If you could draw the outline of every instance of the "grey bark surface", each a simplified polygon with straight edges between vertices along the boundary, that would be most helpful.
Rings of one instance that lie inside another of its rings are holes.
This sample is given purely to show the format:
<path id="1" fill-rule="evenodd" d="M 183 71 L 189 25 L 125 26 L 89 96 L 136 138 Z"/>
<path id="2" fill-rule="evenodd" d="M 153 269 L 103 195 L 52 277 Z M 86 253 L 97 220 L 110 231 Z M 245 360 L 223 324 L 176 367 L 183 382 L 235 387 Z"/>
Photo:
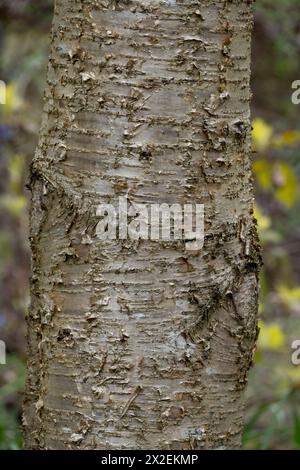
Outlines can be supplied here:
<path id="1" fill-rule="evenodd" d="M 260 257 L 253 212 L 253 193 L 251 175 L 250 110 L 250 43 L 252 23 L 252 9 L 250 1 L 180 0 L 56 0 L 43 120 L 38 148 L 32 164 L 31 179 L 32 198 L 31 225 L 32 262 L 31 305 L 28 315 L 28 371 L 24 409 L 24 436 L 26 449 L 187 449 L 236 448 L 240 446 L 244 416 L 244 392 L 257 334 L 257 298 Z M 202 251 L 188 251 L 184 242 L 113 240 L 102 241 L 96 238 L 96 209 L 99 203 L 115 203 L 125 194 L 132 203 L 205 203 L 205 242 Z"/>

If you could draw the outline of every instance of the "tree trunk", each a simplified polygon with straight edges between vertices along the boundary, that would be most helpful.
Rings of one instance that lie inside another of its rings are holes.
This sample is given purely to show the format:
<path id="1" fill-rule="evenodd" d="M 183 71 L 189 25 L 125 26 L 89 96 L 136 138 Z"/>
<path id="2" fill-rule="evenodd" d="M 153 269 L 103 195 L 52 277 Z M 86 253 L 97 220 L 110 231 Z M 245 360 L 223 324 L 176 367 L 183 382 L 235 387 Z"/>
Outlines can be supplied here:
<path id="1" fill-rule="evenodd" d="M 257 334 L 257 276 L 260 258 L 252 207 L 251 157 L 249 97 L 251 17 L 251 1 L 225 0 L 56 0 L 45 102 L 45 110 L 38 148 L 32 166 L 31 240 L 33 259 L 31 286 L 32 300 L 28 318 L 28 373 L 24 415 L 25 445 L 27 449 L 184 449 L 239 448 L 243 428 L 244 392 Z M 205 240 L 203 249 L 189 250 L 185 241 L 123 240 L 100 240 L 96 233 L 98 221 L 97 208 L 100 203 L 117 204 L 119 197 L 126 195 L 130 203 L 205 204 Z"/>

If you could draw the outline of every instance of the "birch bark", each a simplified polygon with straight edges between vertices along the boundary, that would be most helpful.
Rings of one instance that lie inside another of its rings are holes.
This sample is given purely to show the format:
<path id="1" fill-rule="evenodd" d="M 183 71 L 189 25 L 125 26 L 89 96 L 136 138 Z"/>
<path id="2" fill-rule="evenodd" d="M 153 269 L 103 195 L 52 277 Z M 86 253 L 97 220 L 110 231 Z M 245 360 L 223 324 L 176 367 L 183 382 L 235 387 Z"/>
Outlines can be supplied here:
<path id="1" fill-rule="evenodd" d="M 244 392 L 257 334 L 257 279 L 260 257 L 252 206 L 249 89 L 252 10 L 250 1 L 230 0 L 56 0 L 43 123 L 31 174 L 32 204 L 31 219 L 32 273 L 31 286 L 32 300 L 28 318 L 28 374 L 24 413 L 25 448 L 30 449 L 183 449 L 239 448 L 243 426 Z M 205 243 L 202 250 L 189 251 L 183 242 L 112 240 L 102 241 L 96 238 L 97 206 L 101 203 L 114 203 L 125 194 L 132 203 L 205 204 Z"/>

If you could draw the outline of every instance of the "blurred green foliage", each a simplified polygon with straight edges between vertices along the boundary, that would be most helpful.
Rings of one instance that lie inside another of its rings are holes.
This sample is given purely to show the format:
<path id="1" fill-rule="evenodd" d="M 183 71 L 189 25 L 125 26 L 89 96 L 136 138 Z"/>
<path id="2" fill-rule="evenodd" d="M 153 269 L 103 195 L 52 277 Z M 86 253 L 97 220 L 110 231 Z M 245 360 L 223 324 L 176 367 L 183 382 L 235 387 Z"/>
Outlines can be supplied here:
<path id="1" fill-rule="evenodd" d="M 263 248 L 265 266 L 261 274 L 261 289 L 259 313 L 261 319 L 259 323 L 260 331 L 254 363 L 256 367 L 252 372 L 248 394 L 248 419 L 243 438 L 244 447 L 251 449 L 300 449 L 300 366 L 293 365 L 291 359 L 292 352 L 291 345 L 294 339 L 300 338 L 300 280 L 292 265 L 289 249 L 289 237 L 300 237 L 300 222 L 293 209 L 300 210 L 299 180 L 297 170 L 287 158 L 286 149 L 292 148 L 298 153 L 300 148 L 300 132 L 296 130 L 286 130 L 277 134 L 272 125 L 260 117 L 253 119 L 252 141 L 255 158 L 253 165 L 253 171 L 256 183 L 257 203 L 254 214 L 257 221 L 260 238 Z M 285 231 L 290 222 L 293 226 L 294 232 Z"/>
<path id="2" fill-rule="evenodd" d="M 0 106 L 0 265 L 0 339 L 6 341 L 7 355 L 7 365 L 0 365 L 0 449 L 21 449 L 21 433 L 20 429 L 22 402 L 22 395 L 24 384 L 25 343 L 25 313 L 28 306 L 29 252 L 28 239 L 28 192 L 25 187 L 28 176 L 29 165 L 36 146 L 42 108 L 42 97 L 46 75 L 46 69 L 53 2 L 46 0 L 35 2 L 28 0 L 0 1 L 0 78 L 6 82 L 6 104 Z"/>
<path id="3" fill-rule="evenodd" d="M 21 448 L 21 432 L 19 424 L 20 420 L 21 406 L 22 396 L 21 391 L 23 390 L 24 380 L 24 363 L 18 355 L 14 354 L 9 354 L 4 373 L 1 376 L 0 401 L 0 450 L 16 450 Z"/>

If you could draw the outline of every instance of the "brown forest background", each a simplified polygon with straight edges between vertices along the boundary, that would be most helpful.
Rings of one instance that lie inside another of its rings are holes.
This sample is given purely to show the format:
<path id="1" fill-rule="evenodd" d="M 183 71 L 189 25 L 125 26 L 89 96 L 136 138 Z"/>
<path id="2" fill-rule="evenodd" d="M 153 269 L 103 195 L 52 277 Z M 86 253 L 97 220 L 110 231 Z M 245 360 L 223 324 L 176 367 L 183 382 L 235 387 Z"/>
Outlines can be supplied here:
<path id="1" fill-rule="evenodd" d="M 300 0 L 257 0 L 255 6 L 255 24 L 253 42 L 252 88 L 253 94 L 252 110 L 254 163 L 253 168 L 257 198 L 256 213 L 264 254 L 264 269 L 261 276 L 260 317 L 260 333 L 254 368 L 251 372 L 247 397 L 247 421 L 243 439 L 244 449 L 300 449 L 300 365 L 292 365 L 292 342 L 300 339 L 300 183 L 300 105 L 292 105 L 291 98 L 293 81 L 300 79 Z M 0 77 L 7 85 L 5 105 L 0 105 L 0 339 L 6 342 L 7 364 L 0 366 L 0 449 L 21 449 L 20 427 L 25 355 L 25 317 L 28 306 L 29 290 L 28 285 L 30 258 L 28 239 L 28 208 L 29 192 L 26 188 L 30 163 L 37 141 L 41 115 L 53 4 L 53 0 L 0 0 Z"/>

